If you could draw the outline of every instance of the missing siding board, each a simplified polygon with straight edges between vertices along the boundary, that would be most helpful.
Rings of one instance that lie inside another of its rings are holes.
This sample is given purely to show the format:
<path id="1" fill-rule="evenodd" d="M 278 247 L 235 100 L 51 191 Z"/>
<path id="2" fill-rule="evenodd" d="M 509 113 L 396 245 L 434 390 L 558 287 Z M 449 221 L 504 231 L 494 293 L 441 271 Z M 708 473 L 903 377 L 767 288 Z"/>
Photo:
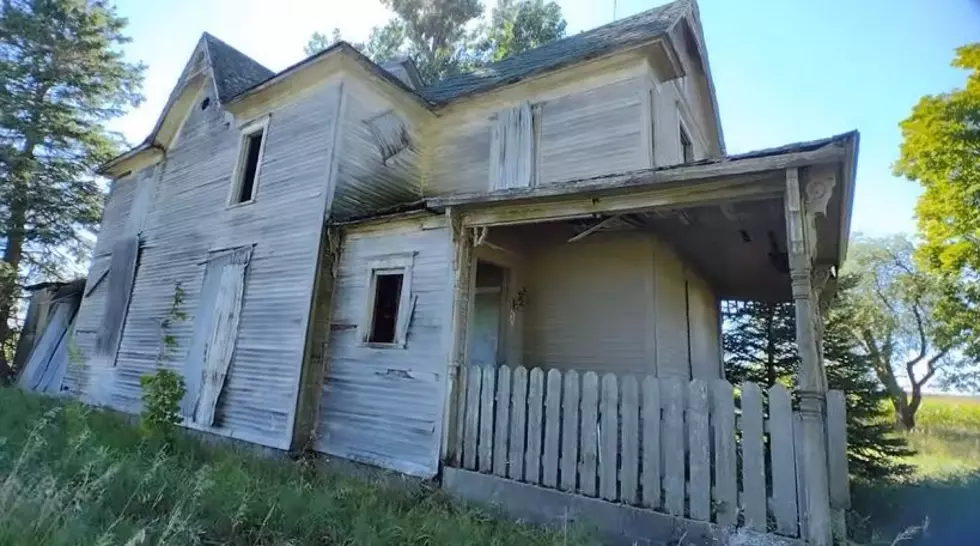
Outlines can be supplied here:
<path id="1" fill-rule="evenodd" d="M 391 109 L 381 114 L 363 122 L 368 128 L 376 142 L 382 159 L 383 164 L 404 150 L 411 148 L 412 144 L 408 130 L 403 121 Z"/>

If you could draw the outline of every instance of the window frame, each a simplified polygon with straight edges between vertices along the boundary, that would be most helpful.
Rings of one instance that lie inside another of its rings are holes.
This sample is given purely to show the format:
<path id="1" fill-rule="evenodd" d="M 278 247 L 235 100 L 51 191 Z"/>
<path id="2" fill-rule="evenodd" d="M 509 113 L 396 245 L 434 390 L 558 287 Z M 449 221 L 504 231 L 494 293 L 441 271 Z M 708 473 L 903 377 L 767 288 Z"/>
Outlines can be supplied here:
<path id="1" fill-rule="evenodd" d="M 259 119 L 251 121 L 242 125 L 239 130 L 239 141 L 237 158 L 227 201 L 227 208 L 233 208 L 248 205 L 256 202 L 261 176 L 261 170 L 269 135 L 268 128 L 270 116 L 265 116 Z M 238 201 L 237 199 L 241 192 L 243 185 L 243 180 L 246 164 L 250 139 L 258 132 L 262 133 L 261 142 L 259 148 L 251 195 L 248 200 Z"/>
<path id="2" fill-rule="evenodd" d="M 414 265 L 415 252 L 409 252 L 378 256 L 370 259 L 366 273 L 368 281 L 361 321 L 358 326 L 358 337 L 362 346 L 384 349 L 406 349 L 408 328 L 414 313 L 415 302 L 416 298 L 412 293 L 412 281 Z M 395 335 L 393 342 L 380 342 L 370 341 L 374 323 L 374 313 L 377 294 L 377 280 L 380 275 L 402 274 L 401 290 L 398 303 L 395 325 Z"/>
<path id="3" fill-rule="evenodd" d="M 691 133 L 688 129 L 683 117 L 679 117 L 678 131 L 678 135 L 681 153 L 681 162 L 685 164 L 697 161 L 693 139 Z M 690 152 L 690 159 L 688 159 L 687 154 L 688 149 Z"/>

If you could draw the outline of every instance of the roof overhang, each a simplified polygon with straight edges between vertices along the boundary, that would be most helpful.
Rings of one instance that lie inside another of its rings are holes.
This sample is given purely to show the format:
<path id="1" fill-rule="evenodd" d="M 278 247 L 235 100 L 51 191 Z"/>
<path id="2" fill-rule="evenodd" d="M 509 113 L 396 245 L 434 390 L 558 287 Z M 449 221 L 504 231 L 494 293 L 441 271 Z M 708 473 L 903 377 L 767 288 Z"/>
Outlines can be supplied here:
<path id="1" fill-rule="evenodd" d="M 427 200 L 426 207 L 438 211 L 452 208 L 459 211 L 463 224 L 470 226 L 508 225 L 573 219 L 620 213 L 660 210 L 748 200 L 783 198 L 786 189 L 786 169 L 834 169 L 840 190 L 831 205 L 837 210 L 828 211 L 827 218 L 836 218 L 836 225 L 827 228 L 833 239 L 824 246 L 832 256 L 825 255 L 824 260 L 839 265 L 846 255 L 853 198 L 858 135 L 856 131 L 829 138 L 676 166 L 640 170 L 524 189 L 512 189 L 446 196 Z"/>

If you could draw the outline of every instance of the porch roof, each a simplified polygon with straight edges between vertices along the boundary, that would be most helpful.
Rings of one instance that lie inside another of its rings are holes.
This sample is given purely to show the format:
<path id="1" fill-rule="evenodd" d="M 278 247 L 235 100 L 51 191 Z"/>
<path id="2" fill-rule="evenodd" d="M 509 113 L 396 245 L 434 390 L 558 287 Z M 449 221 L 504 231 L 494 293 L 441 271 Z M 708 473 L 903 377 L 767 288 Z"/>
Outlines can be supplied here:
<path id="1" fill-rule="evenodd" d="M 472 225 L 502 225 L 646 211 L 675 209 L 703 205 L 717 205 L 746 200 L 781 199 L 785 190 L 785 170 L 790 168 L 823 167 L 833 168 L 837 183 L 826 216 L 832 222 L 822 222 L 820 237 L 822 250 L 817 258 L 837 266 L 845 258 L 850 227 L 859 139 L 857 130 L 830 137 L 671 166 L 638 170 L 529 188 L 519 188 L 451 195 L 426 199 L 425 208 L 439 212 L 451 207 L 468 213 L 464 223 Z"/>

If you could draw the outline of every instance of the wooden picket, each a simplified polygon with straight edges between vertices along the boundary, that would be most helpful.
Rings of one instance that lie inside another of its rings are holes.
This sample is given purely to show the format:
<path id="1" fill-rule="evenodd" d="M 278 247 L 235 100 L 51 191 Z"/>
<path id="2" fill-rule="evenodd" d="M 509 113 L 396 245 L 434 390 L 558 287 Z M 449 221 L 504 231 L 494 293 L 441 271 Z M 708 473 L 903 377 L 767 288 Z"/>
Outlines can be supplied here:
<path id="1" fill-rule="evenodd" d="M 792 394 L 780 384 L 764 391 L 755 384 L 746 382 L 736 388 L 724 380 L 664 378 L 584 372 L 500 367 L 467 369 L 462 375 L 461 438 L 449 460 L 463 468 L 546 487 L 665 512 L 681 517 L 798 538 L 806 522 L 805 489 L 800 470 L 800 416 L 792 410 Z M 848 503 L 844 393 L 833 391 L 827 394 L 828 457 L 833 508 L 842 514 Z"/>

